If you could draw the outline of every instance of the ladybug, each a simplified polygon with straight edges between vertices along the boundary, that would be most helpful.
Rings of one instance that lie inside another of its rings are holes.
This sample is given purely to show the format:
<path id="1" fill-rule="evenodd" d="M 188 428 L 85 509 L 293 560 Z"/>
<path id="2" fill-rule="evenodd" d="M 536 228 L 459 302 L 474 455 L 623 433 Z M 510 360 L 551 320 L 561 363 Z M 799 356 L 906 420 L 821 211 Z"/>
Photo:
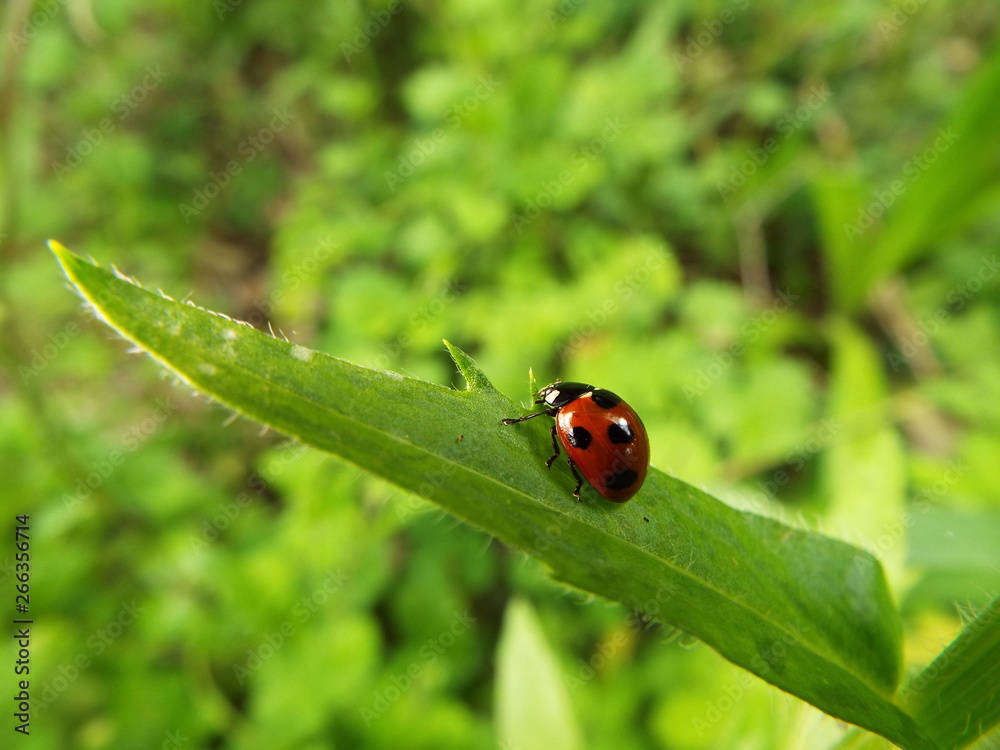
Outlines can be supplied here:
<path id="1" fill-rule="evenodd" d="M 560 442 L 566 452 L 569 465 L 577 482 L 573 495 L 579 502 L 582 482 L 578 469 L 599 494 L 614 502 L 625 503 L 637 493 L 646 478 L 649 460 L 648 436 L 641 420 L 634 410 L 618 396 L 610 391 L 579 382 L 558 382 L 540 389 L 534 404 L 545 405 L 547 409 L 520 417 L 500 420 L 502 424 L 509 425 L 544 415 L 556 418 L 551 430 L 554 453 L 546 462 L 548 469 L 558 456 Z"/>

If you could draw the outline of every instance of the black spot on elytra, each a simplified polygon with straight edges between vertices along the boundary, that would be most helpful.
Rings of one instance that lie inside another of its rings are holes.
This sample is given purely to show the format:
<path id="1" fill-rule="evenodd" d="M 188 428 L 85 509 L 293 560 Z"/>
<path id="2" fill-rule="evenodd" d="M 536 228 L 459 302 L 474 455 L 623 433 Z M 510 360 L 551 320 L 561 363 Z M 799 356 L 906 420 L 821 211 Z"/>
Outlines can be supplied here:
<path id="1" fill-rule="evenodd" d="M 629 469 L 625 469 L 605 476 L 604 481 L 605 487 L 610 490 L 622 490 L 626 489 L 635 483 L 638 478 L 638 474 L 633 470 Z"/>
<path id="2" fill-rule="evenodd" d="M 608 439 L 614 444 L 624 444 L 631 443 L 634 439 L 634 434 L 626 420 L 622 419 L 617 422 L 610 424 L 607 429 Z"/>
<path id="3" fill-rule="evenodd" d="M 620 397 L 610 391 L 602 389 L 593 390 L 591 397 L 593 402 L 599 407 L 605 409 L 611 409 L 621 402 Z"/>
<path id="4" fill-rule="evenodd" d="M 571 446 L 582 450 L 588 448 L 592 441 L 592 434 L 586 429 L 580 426 L 576 426 L 571 428 L 568 434 L 568 439 Z"/>

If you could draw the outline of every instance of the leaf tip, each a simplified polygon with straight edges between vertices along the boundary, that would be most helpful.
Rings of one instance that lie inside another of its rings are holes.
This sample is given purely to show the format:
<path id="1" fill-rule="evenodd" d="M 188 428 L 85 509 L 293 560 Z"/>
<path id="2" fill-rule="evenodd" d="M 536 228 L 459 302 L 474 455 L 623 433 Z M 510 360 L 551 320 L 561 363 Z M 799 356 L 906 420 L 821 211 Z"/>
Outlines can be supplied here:
<path id="1" fill-rule="evenodd" d="M 70 250 L 56 239 L 47 239 L 47 247 L 52 252 L 66 277 L 78 293 L 85 297 L 80 280 L 80 272 L 89 262 Z"/>
<path id="2" fill-rule="evenodd" d="M 51 238 L 47 240 L 47 245 L 52 251 L 58 255 L 62 253 L 69 253 L 68 249 L 61 243 L 57 240 Z"/>
<path id="3" fill-rule="evenodd" d="M 487 377 L 478 367 L 473 359 L 463 351 L 446 340 L 443 340 L 450 355 L 467 383 L 467 390 L 495 390 Z"/>
<path id="4" fill-rule="evenodd" d="M 68 264 L 77 256 L 57 240 L 51 238 L 47 240 L 47 245 L 49 249 L 54 255 L 64 270 L 68 270 Z"/>
<path id="5" fill-rule="evenodd" d="M 79 279 L 80 272 L 88 267 L 96 268 L 96 264 L 93 260 L 84 258 L 69 249 L 56 239 L 47 239 L 47 247 L 52 252 L 67 278 L 76 286 L 80 288 Z"/>

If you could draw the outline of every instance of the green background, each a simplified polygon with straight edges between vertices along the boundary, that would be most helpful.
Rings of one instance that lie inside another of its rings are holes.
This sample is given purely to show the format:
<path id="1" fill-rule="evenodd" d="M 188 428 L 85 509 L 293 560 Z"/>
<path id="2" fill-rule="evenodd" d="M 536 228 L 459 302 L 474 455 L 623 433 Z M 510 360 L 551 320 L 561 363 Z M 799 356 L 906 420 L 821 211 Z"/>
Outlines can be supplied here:
<path id="1" fill-rule="evenodd" d="M 528 404 L 528 380 L 580 379 L 618 391 L 644 417 L 655 465 L 735 505 L 850 540 L 882 559 L 905 620 L 907 669 L 924 666 L 1000 587 L 1000 266 L 997 7 L 994 3 L 748 2 L 695 3 L 477 2 L 428 3 L 120 2 L 4 4 L 0 87 L 0 452 L 6 530 L 17 513 L 32 514 L 32 738 L 38 747 L 500 748 L 497 725 L 520 721 L 498 690 L 511 663 L 529 662 L 550 677 L 546 746 L 610 748 L 827 748 L 844 733 L 837 723 L 741 671 L 685 635 L 549 581 L 538 564 L 337 459 L 296 447 L 204 400 L 114 339 L 70 294 L 43 240 L 50 236 L 169 294 L 285 334 L 295 342 L 364 364 L 461 386 L 442 337 L 470 352 L 498 388 Z M 0 602 L 13 606 L 13 531 L 0 548 Z"/>

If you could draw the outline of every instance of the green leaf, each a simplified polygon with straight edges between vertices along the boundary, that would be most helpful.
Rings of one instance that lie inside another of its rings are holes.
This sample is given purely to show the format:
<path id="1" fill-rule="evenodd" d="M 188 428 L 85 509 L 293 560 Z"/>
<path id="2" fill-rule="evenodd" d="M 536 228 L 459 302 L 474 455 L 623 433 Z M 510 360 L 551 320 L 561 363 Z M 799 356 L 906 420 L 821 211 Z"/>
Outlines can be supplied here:
<path id="1" fill-rule="evenodd" d="M 815 180 L 811 186 L 819 222 L 823 255 L 828 270 L 827 277 L 830 294 L 838 311 L 849 312 L 862 304 L 868 291 L 867 279 L 859 272 L 870 249 L 872 239 L 869 232 L 858 226 L 858 213 L 869 193 L 861 178 L 852 172 L 829 172 Z"/>
<path id="2" fill-rule="evenodd" d="M 513 600 L 507 607 L 498 649 L 495 709 L 499 746 L 532 750 L 572 750 L 583 747 L 582 735 L 573 714 L 565 680 L 560 671 L 558 662 L 548 644 L 536 615 L 527 600 Z"/>
<path id="3" fill-rule="evenodd" d="M 431 501 L 516 548 L 543 560 L 558 580 L 651 613 L 703 640 L 726 658 L 834 716 L 870 729 L 911 750 L 933 748 L 910 717 L 891 702 L 900 666 L 900 627 L 879 565 L 870 555 L 849 545 L 729 507 L 693 487 L 653 468 L 641 492 L 626 505 L 608 503 L 588 489 L 579 504 L 569 494 L 573 482 L 564 463 L 546 471 L 544 460 L 551 451 L 547 428 L 538 420 L 514 426 L 501 426 L 500 420 L 523 411 L 495 390 L 469 357 L 450 347 L 470 387 L 459 391 L 385 371 L 364 368 L 271 336 L 223 316 L 146 291 L 130 280 L 95 266 L 53 242 L 51 246 L 66 274 L 107 323 L 194 386 L 241 413 L 318 448 L 326 450 Z"/>
<path id="4" fill-rule="evenodd" d="M 1000 683 L 1000 596 L 976 617 L 942 653 L 901 691 L 900 699 L 938 745 L 947 750 L 955 750 L 966 746 L 1000 723 L 1000 702 L 996 699 Z"/>
<path id="5" fill-rule="evenodd" d="M 869 284 L 900 268 L 921 254 L 939 246 L 942 240 L 980 217 L 995 204 L 996 186 L 996 165 L 1000 157 L 1000 139 L 996 139 L 996 104 L 1000 91 L 1000 48 L 996 48 L 977 73 L 971 78 L 955 110 L 928 136 L 925 146 L 904 164 L 896 184 L 898 200 L 888 213 L 885 226 L 867 257 L 861 275 Z M 891 192 L 882 202 L 890 203 Z"/>
<path id="6" fill-rule="evenodd" d="M 899 166 L 899 170 L 886 184 L 869 186 L 854 172 L 827 173 L 812 184 L 832 295 L 838 309 L 846 314 L 860 307 L 873 287 L 884 277 L 895 272 L 980 218 L 996 204 L 995 166 L 1000 157 L 1000 139 L 995 138 L 996 102 L 1000 92 L 1000 47 L 971 79 L 954 111 L 928 136 L 924 145 Z"/>
<path id="7" fill-rule="evenodd" d="M 831 507 L 827 520 L 831 528 L 849 529 L 853 539 L 861 540 L 866 548 L 876 550 L 892 581 L 901 579 L 905 549 L 903 517 L 905 510 L 905 456 L 900 437 L 885 414 L 889 404 L 888 387 L 879 355 L 867 336 L 848 319 L 835 318 L 830 324 L 832 358 L 829 416 L 834 438 L 823 454 L 823 483 L 829 495 Z"/>

